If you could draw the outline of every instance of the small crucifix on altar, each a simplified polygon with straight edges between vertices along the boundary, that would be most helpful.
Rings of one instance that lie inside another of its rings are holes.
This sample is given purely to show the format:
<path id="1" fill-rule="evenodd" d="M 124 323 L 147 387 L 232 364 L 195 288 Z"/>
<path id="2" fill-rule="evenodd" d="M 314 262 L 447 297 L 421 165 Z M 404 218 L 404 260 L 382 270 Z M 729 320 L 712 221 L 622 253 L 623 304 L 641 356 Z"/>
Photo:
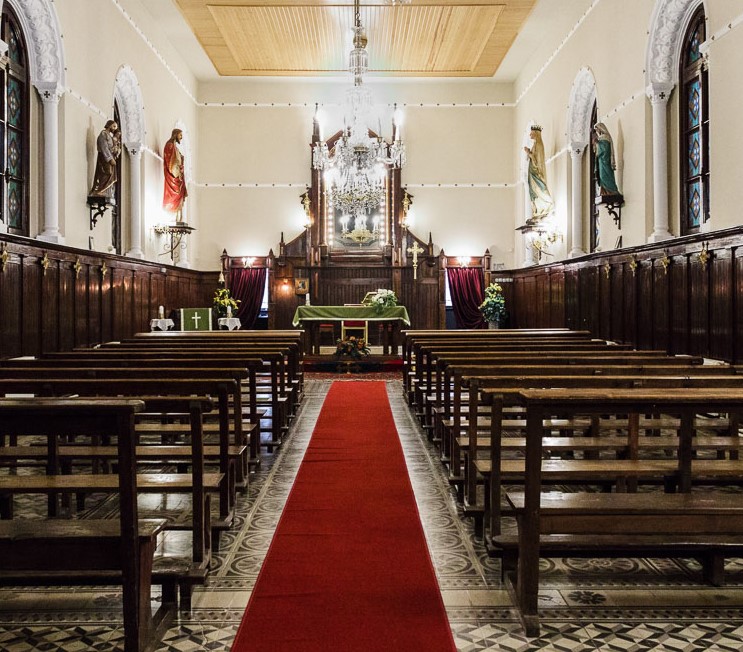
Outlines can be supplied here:
<path id="1" fill-rule="evenodd" d="M 414 280 L 417 280 L 418 254 L 423 253 L 424 249 L 418 245 L 417 241 L 414 241 L 413 246 L 408 248 L 407 252 L 412 254 L 413 258 L 413 262 Z"/>
<path id="2" fill-rule="evenodd" d="M 199 330 L 199 322 L 202 317 L 197 313 L 196 313 L 192 316 L 192 320 L 194 323 L 194 328 L 195 330 Z"/>

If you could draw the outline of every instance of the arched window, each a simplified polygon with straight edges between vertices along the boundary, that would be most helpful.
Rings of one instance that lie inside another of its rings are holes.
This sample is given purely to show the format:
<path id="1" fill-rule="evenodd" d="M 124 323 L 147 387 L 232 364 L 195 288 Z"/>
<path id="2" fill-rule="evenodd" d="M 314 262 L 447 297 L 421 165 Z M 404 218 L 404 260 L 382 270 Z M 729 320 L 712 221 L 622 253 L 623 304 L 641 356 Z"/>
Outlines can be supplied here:
<path id="1" fill-rule="evenodd" d="M 113 193 L 114 204 L 112 209 L 111 238 L 111 242 L 115 252 L 120 255 L 123 253 L 122 242 L 121 216 L 122 212 L 122 165 L 123 151 L 120 151 L 116 159 L 116 180 Z M 121 130 L 122 126 L 118 102 L 114 101 L 114 118 L 119 128 L 118 141 L 121 148 Z"/>
<path id="2" fill-rule="evenodd" d="M 10 7 L 5 2 L 0 28 L 0 36 L 8 45 L 8 53 L 0 62 L 0 157 L 0 172 L 1 184 L 0 217 L 5 224 L 9 233 L 29 236 L 28 194 L 29 162 L 29 69 L 26 43 L 18 20 Z"/>
<path id="3" fill-rule="evenodd" d="M 600 218 L 599 206 L 596 202 L 597 197 L 600 197 L 600 192 L 596 175 L 596 153 L 592 136 L 589 148 L 589 205 L 590 227 L 590 252 L 596 251 L 600 245 Z M 597 103 L 594 102 L 591 113 L 589 132 L 593 135 L 593 129 L 598 121 L 598 116 Z"/>
<path id="4" fill-rule="evenodd" d="M 709 127 L 708 76 L 700 46 L 706 39 L 706 28 L 704 8 L 701 4 L 699 8 L 693 15 L 682 43 L 680 66 L 680 87 L 679 104 L 680 108 L 681 196 L 680 204 L 681 222 L 681 235 L 695 233 L 709 218 Z"/>

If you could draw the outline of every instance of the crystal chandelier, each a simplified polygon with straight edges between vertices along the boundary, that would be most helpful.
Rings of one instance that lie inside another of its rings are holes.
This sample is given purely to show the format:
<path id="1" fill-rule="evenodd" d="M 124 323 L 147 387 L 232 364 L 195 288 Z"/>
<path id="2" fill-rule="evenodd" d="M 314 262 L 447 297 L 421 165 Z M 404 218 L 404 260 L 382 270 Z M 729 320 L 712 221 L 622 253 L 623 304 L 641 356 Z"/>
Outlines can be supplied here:
<path id="1" fill-rule="evenodd" d="M 359 0 L 355 0 L 354 7 L 353 47 L 349 57 L 349 70 L 353 76 L 354 86 L 346 91 L 344 106 L 344 130 L 331 151 L 324 141 L 313 145 L 313 168 L 324 172 L 326 184 L 330 189 L 330 199 L 333 206 L 342 213 L 341 222 L 344 237 L 357 243 L 372 239 L 379 230 L 369 231 L 366 225 L 366 215 L 382 203 L 385 191 L 386 166 L 401 168 L 405 163 L 405 147 L 400 136 L 400 121 L 397 115 L 393 116 L 393 141 L 390 145 L 379 135 L 371 138 L 367 125 L 371 122 L 373 103 L 371 94 L 363 85 L 363 76 L 368 70 L 367 38 L 360 17 Z M 354 220 L 354 230 L 347 229 L 352 216 Z"/>

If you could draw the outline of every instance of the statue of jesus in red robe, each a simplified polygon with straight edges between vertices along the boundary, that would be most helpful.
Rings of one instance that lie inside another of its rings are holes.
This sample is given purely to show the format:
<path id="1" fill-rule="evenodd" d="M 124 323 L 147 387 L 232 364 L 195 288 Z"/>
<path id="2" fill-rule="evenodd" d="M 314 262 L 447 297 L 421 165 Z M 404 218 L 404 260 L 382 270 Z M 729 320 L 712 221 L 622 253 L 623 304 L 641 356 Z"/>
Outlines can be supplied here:
<path id="1" fill-rule="evenodd" d="M 176 222 L 182 221 L 182 210 L 184 201 L 187 196 L 187 191 L 184 170 L 184 157 L 178 146 L 183 136 L 182 130 L 174 129 L 170 138 L 165 145 L 163 153 L 164 171 L 164 184 L 163 207 L 168 212 L 175 213 Z"/>

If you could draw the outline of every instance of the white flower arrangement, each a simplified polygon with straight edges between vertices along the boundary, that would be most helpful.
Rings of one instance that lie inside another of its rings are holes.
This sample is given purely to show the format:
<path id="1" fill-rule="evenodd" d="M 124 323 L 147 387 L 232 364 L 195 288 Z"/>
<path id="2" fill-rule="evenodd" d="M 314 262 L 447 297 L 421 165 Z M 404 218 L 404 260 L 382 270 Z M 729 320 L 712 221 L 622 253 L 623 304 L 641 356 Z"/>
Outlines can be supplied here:
<path id="1" fill-rule="evenodd" d="M 397 306 L 398 304 L 398 300 L 394 292 L 394 291 L 386 289 L 378 289 L 376 293 L 372 294 L 369 298 L 369 305 L 375 308 L 376 312 L 381 313 L 385 308 Z"/>

